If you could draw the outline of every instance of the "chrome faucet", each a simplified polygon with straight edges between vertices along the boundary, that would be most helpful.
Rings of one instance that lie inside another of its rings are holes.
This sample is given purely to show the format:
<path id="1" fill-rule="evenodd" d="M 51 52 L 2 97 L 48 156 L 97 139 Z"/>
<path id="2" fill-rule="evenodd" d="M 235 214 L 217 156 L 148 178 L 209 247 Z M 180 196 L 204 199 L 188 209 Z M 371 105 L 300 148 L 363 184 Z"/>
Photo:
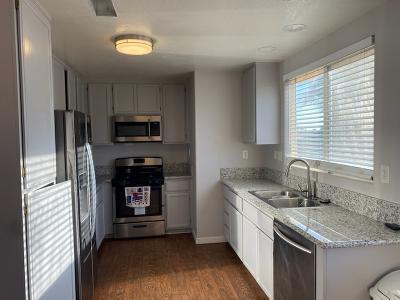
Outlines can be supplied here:
<path id="1" fill-rule="evenodd" d="M 301 162 L 305 164 L 307 169 L 307 190 L 302 190 L 300 186 L 300 192 L 305 192 L 307 198 L 312 198 L 313 196 L 311 183 L 310 174 L 310 166 L 308 162 L 307 161 L 303 159 L 296 158 L 292 160 L 288 163 L 288 164 L 284 174 L 287 178 L 289 175 L 290 169 L 293 164 L 297 162 Z"/>

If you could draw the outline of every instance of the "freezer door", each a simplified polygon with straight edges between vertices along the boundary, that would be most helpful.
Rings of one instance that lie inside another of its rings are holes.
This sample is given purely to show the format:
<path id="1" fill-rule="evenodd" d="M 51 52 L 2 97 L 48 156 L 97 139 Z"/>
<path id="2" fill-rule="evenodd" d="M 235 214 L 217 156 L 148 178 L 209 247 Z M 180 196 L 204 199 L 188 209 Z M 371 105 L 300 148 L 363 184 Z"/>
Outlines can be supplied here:
<path id="1" fill-rule="evenodd" d="M 53 299 L 68 300 L 76 298 L 75 285 L 75 280 L 73 218 L 73 209 L 71 193 L 71 182 L 67 181 L 52 186 L 40 189 L 25 195 L 25 199 L 27 206 L 26 228 L 27 233 L 28 274 L 30 299 L 52 300 Z"/>

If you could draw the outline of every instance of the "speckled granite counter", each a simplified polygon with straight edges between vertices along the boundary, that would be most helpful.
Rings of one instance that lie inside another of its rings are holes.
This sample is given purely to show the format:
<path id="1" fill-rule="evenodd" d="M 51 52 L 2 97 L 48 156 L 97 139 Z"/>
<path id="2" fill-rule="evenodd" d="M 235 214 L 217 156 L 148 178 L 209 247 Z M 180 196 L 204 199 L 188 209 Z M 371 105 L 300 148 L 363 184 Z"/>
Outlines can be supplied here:
<path id="1" fill-rule="evenodd" d="M 183 178 L 181 179 L 186 178 L 191 178 L 191 175 L 189 173 L 175 172 L 166 172 L 168 173 L 164 173 L 164 177 L 167 179 L 174 179 Z"/>
<path id="2" fill-rule="evenodd" d="M 318 207 L 308 208 L 277 209 L 269 205 L 253 195 L 248 191 L 257 190 L 277 190 L 286 188 L 283 186 L 264 179 L 231 179 L 225 178 L 220 180 L 235 193 L 243 199 L 253 205 L 267 215 L 280 221 L 323 248 L 336 248 L 357 247 L 377 245 L 399 244 L 400 250 L 400 233 L 389 229 L 382 223 L 348 210 L 334 204 L 322 205 Z"/>

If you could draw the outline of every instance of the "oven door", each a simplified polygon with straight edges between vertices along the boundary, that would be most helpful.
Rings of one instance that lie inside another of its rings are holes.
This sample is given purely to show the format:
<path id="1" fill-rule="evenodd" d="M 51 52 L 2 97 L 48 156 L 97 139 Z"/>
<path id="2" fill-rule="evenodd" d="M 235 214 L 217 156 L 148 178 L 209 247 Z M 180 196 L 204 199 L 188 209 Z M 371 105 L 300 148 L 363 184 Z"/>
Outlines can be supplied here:
<path id="1" fill-rule="evenodd" d="M 117 185 L 115 188 L 115 198 L 113 204 L 113 222 L 116 223 L 139 222 L 148 221 L 156 221 L 165 220 L 165 214 L 164 191 L 164 186 L 151 186 L 150 201 L 150 206 L 144 208 L 144 215 L 140 209 L 139 210 L 126 206 L 125 190 L 125 186 L 121 185 Z M 128 187 L 135 187 L 135 185 L 131 185 Z"/>
<path id="2" fill-rule="evenodd" d="M 161 116 L 138 116 L 120 115 L 114 117 L 113 122 L 113 138 L 114 142 L 120 143 L 129 142 L 158 142 L 162 141 L 161 122 Z"/>

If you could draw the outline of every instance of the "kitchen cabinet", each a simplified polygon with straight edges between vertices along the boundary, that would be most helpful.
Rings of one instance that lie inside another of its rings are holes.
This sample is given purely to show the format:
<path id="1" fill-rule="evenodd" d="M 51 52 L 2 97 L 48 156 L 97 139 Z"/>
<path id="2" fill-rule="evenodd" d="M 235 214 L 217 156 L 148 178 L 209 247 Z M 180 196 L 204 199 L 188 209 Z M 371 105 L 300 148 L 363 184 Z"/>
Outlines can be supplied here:
<path id="1" fill-rule="evenodd" d="M 236 253 L 239 257 L 241 260 L 242 258 L 242 214 L 235 208 L 231 205 L 230 204 L 229 218 L 230 240 L 230 244 L 232 248 Z"/>
<path id="2" fill-rule="evenodd" d="M 273 240 L 262 231 L 257 229 L 258 251 L 258 255 L 256 256 L 257 262 L 257 273 L 256 278 L 262 288 L 269 298 L 269 299 L 273 299 Z"/>
<path id="3" fill-rule="evenodd" d="M 76 110 L 77 108 L 77 88 L 76 75 L 74 71 L 70 68 L 67 68 L 67 109 L 70 110 Z"/>
<path id="4" fill-rule="evenodd" d="M 23 119 L 22 127 L 23 131 L 22 135 L 24 151 L 24 187 L 28 189 L 35 189 L 48 184 L 54 182 L 56 177 L 56 160 L 55 143 L 54 120 L 54 107 L 53 98 L 54 94 L 53 81 L 51 38 L 51 29 L 49 21 L 45 13 L 36 5 L 29 1 L 21 1 L 19 13 L 20 27 L 20 32 L 19 41 L 21 49 L 21 72 L 22 96 L 21 100 Z"/>
<path id="5" fill-rule="evenodd" d="M 161 103 L 160 86 L 155 84 L 137 84 L 136 87 L 136 92 L 137 112 L 141 114 L 161 114 Z"/>
<path id="6" fill-rule="evenodd" d="M 112 91 L 113 89 L 113 110 L 114 114 L 132 114 L 137 112 L 137 103 L 135 97 L 135 86 L 132 84 L 113 84 Z"/>
<path id="7" fill-rule="evenodd" d="M 57 110 L 66 110 L 66 95 L 65 74 L 65 68 L 64 64 L 57 59 L 58 58 L 53 57 L 53 70 L 54 102 L 54 109 Z"/>
<path id="8" fill-rule="evenodd" d="M 166 211 L 167 219 L 167 231 L 186 231 L 191 228 L 190 207 L 190 179 L 186 178 L 167 178 L 165 182 Z"/>
<path id="9" fill-rule="evenodd" d="M 103 188 L 101 184 L 97 189 L 97 195 L 96 216 L 96 243 L 97 249 L 99 249 L 105 236 L 105 232 L 104 205 L 104 197 Z"/>
<path id="10" fill-rule="evenodd" d="M 76 106 L 76 110 L 81 112 L 84 113 L 88 113 L 87 104 L 87 85 L 85 81 L 84 81 L 79 77 L 77 77 L 76 80 L 77 97 Z"/>
<path id="11" fill-rule="evenodd" d="M 88 84 L 89 109 L 89 113 L 91 116 L 92 138 L 93 145 L 112 145 L 111 136 L 111 127 L 112 105 L 112 92 L 111 85 L 107 84 Z"/>
<path id="12" fill-rule="evenodd" d="M 247 70 L 242 74 L 242 139 L 244 143 L 255 144 L 280 144 L 280 92 L 279 67 L 277 63 L 255 63 Z"/>
<path id="13" fill-rule="evenodd" d="M 243 262 L 251 274 L 256 278 L 258 261 L 257 262 L 258 244 L 258 231 L 257 226 L 253 224 L 250 220 L 243 216 Z"/>
<path id="14" fill-rule="evenodd" d="M 163 88 L 163 133 L 163 144 L 183 144 L 188 142 L 187 129 L 186 110 L 185 87 L 182 85 L 164 85 Z"/>

